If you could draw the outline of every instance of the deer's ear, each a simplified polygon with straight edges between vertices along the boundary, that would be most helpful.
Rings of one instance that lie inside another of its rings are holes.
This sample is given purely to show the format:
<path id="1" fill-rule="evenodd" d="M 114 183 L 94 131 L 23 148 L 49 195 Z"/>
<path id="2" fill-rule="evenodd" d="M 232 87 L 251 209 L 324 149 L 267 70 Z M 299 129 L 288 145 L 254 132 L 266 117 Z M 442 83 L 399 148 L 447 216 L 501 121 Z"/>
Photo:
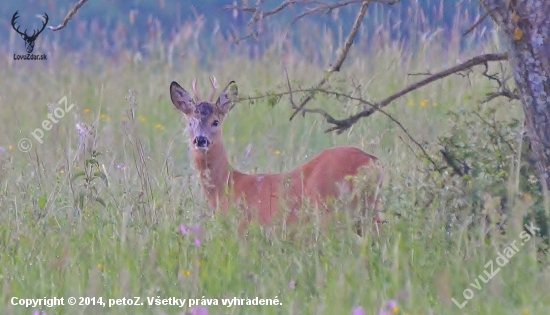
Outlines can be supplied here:
<path id="1" fill-rule="evenodd" d="M 224 90 L 221 94 L 216 103 L 217 107 L 219 108 L 221 112 L 225 114 L 227 113 L 233 108 L 234 104 L 238 97 L 238 89 L 237 85 L 235 81 L 231 81 Z"/>
<path id="2" fill-rule="evenodd" d="M 177 83 L 178 82 L 173 81 L 170 86 L 170 94 L 172 102 L 176 108 L 185 114 L 189 115 L 193 112 L 195 108 L 195 104 L 190 94 Z"/>

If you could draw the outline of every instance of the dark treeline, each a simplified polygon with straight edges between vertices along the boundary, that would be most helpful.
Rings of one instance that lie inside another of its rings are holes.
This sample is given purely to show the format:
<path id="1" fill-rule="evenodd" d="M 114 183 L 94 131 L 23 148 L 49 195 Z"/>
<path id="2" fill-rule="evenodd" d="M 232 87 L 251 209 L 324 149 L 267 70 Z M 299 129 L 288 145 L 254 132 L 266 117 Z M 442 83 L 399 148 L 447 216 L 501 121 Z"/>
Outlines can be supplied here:
<path id="1" fill-rule="evenodd" d="M 122 48 L 141 52 L 149 44 L 156 41 L 169 42 L 180 32 L 189 32 L 188 36 L 205 37 L 214 35 L 229 39 L 247 34 L 248 14 L 237 13 L 223 8 L 233 4 L 233 0 L 208 0 L 200 1 L 178 0 L 93 0 L 84 5 L 65 30 L 54 33 L 47 29 L 40 35 L 40 39 L 46 39 L 59 47 L 76 51 L 84 49 L 98 50 L 105 54 L 118 53 Z M 375 30 L 382 25 L 390 28 L 392 37 L 414 42 L 415 36 L 436 30 L 449 31 L 453 29 L 465 30 L 475 20 L 479 13 L 476 0 L 404 0 L 400 3 L 391 7 L 373 4 L 365 20 L 364 34 Z M 49 17 L 48 25 L 58 25 L 76 0 L 24 0 L 22 1 L 3 1 L 0 5 L 1 42 L 19 46 L 7 47 L 1 44 L 2 49 L 24 50 L 22 41 L 12 39 L 16 35 L 11 26 L 12 15 L 18 10 L 20 16 L 17 22 L 23 32 L 26 28 L 30 34 L 41 26 L 41 20 L 35 15 L 47 13 Z M 354 5 L 329 15 L 320 15 L 308 17 L 293 27 L 292 37 L 299 37 L 304 24 L 318 28 L 331 30 L 335 36 L 342 36 L 340 29 L 346 31 L 353 22 L 358 6 Z M 273 30 L 284 30 L 288 28 L 300 8 L 296 6 L 273 18 L 269 19 L 261 38 L 268 41 Z M 265 5 L 268 9 L 277 6 L 281 1 L 271 0 Z M 248 1 L 251 5 L 257 1 Z"/>

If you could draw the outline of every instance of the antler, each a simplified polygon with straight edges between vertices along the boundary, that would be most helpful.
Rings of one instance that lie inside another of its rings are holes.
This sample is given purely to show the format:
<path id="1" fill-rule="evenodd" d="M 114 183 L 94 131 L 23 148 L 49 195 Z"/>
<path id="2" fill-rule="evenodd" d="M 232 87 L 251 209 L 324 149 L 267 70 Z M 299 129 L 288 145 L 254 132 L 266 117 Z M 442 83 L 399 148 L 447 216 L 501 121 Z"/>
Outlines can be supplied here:
<path id="1" fill-rule="evenodd" d="M 216 93 L 216 91 L 218 87 L 218 82 L 216 78 L 212 76 L 210 77 L 209 77 L 212 87 L 212 91 L 210 96 L 209 98 L 209 102 L 212 102 Z M 198 101 L 200 100 L 198 91 L 197 90 L 197 81 L 196 77 L 193 81 L 192 86 L 193 93 L 196 101 Z"/>
<path id="2" fill-rule="evenodd" d="M 210 76 L 212 77 L 209 77 L 213 90 L 212 91 L 209 100 L 211 102 L 213 101 L 216 91 L 217 87 L 218 89 L 218 84 L 217 80 L 214 76 Z"/>
<path id="3" fill-rule="evenodd" d="M 12 24 L 13 29 L 18 33 L 23 36 L 27 36 L 26 33 L 26 29 L 24 34 L 19 31 L 19 27 L 16 28 L 16 20 L 19 16 L 18 15 L 18 9 L 14 14 L 12 18 L 11 24 Z"/>
<path id="4" fill-rule="evenodd" d="M 193 81 L 192 86 L 194 96 L 196 101 L 198 102 L 199 100 L 197 89 L 197 80 L 196 77 Z"/>
<path id="5" fill-rule="evenodd" d="M 11 23 L 14 30 L 18 33 L 26 38 L 32 39 L 37 37 L 45 28 L 49 20 L 49 18 L 47 14 L 45 12 L 43 16 L 45 20 L 41 29 L 40 29 L 37 34 L 37 30 L 33 31 L 33 33 L 30 37 L 27 33 L 27 28 L 23 34 L 20 30 L 19 32 L 19 27 L 16 27 L 16 21 L 19 16 L 18 15 L 18 9 L 13 15 Z"/>
<path id="6" fill-rule="evenodd" d="M 47 14 L 45 12 L 43 16 L 45 20 L 45 22 L 43 24 L 42 28 L 38 32 L 37 34 L 35 29 L 35 31 L 33 31 L 33 35 L 29 37 L 33 38 L 37 37 L 45 28 L 49 20 L 49 18 Z"/>

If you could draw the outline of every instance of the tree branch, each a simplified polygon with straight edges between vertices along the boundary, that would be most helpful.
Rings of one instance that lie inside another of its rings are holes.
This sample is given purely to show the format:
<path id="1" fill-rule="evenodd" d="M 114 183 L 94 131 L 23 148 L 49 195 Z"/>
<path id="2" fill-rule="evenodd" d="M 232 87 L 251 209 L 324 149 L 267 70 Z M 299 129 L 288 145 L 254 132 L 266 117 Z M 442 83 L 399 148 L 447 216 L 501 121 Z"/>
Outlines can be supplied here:
<path id="1" fill-rule="evenodd" d="M 492 61 L 501 61 L 509 59 L 507 53 L 502 53 L 500 54 L 488 54 L 477 56 L 467 61 L 432 75 L 418 82 L 413 84 L 394 94 L 377 103 L 375 103 L 373 107 L 362 111 L 347 118 L 339 120 L 332 117 L 327 117 L 324 115 L 328 122 L 336 126 L 328 129 L 326 132 L 335 131 L 339 134 L 349 128 L 360 119 L 372 115 L 373 113 L 390 104 L 397 99 L 407 94 L 424 86 L 453 74 L 473 67 L 482 64 Z M 302 111 L 306 110 L 305 107 Z"/>
<path id="2" fill-rule="evenodd" d="M 486 98 L 482 103 L 486 103 L 496 98 L 501 97 L 505 97 L 511 100 L 518 100 L 521 98 L 517 94 L 509 89 L 506 83 L 512 76 L 505 77 L 502 79 L 499 78 L 497 74 L 488 74 L 489 69 L 486 63 L 486 68 L 483 75 L 490 80 L 497 82 L 498 86 L 498 92 L 488 93 Z M 504 73 L 504 70 L 501 66 L 501 73 Z"/>
<path id="3" fill-rule="evenodd" d="M 65 28 L 67 24 L 77 12 L 88 0 L 81 0 L 75 4 L 73 8 L 69 11 L 62 22 L 62 23 L 55 27 L 51 26 L 48 26 L 49 29 L 53 31 L 57 31 L 62 29 Z"/>
<path id="4" fill-rule="evenodd" d="M 392 121 L 399 126 L 399 127 L 407 136 L 412 142 L 418 146 L 424 155 L 434 167 L 435 170 L 439 171 L 440 169 L 433 159 L 429 155 L 421 144 L 415 139 L 401 123 L 391 115 L 384 110 L 380 109 L 379 111 L 389 118 Z M 331 94 L 345 97 L 349 99 L 357 100 L 368 105 L 373 106 L 372 103 L 369 102 L 360 98 L 353 97 L 353 96 L 341 93 L 329 91 L 322 91 L 327 94 Z M 298 108 L 294 102 L 293 97 L 293 93 L 289 78 L 288 73 L 285 69 L 290 103 L 293 108 L 296 109 Z M 317 113 L 324 116 L 328 120 L 333 119 L 332 116 L 325 111 L 321 109 L 307 109 L 307 108 L 303 110 Z M 416 154 L 413 149 L 413 153 Z"/>
<path id="5" fill-rule="evenodd" d="M 294 23 L 300 19 L 304 17 L 309 15 L 318 14 L 329 13 L 336 9 L 347 6 L 352 4 L 361 3 L 366 0 L 349 0 L 347 1 L 343 1 L 334 3 L 330 3 L 320 2 L 315 8 L 309 9 L 295 17 L 292 23 Z M 380 3 L 392 5 L 400 1 L 401 0 L 371 0 L 370 3 Z"/>
<path id="6" fill-rule="evenodd" d="M 466 32 L 464 32 L 462 36 L 466 36 L 467 35 L 480 25 L 490 14 L 491 13 L 487 12 L 479 18 Z"/>
<path id="7" fill-rule="evenodd" d="M 331 74 L 336 71 L 339 71 L 348 54 L 348 53 L 357 34 L 359 27 L 362 23 L 364 17 L 371 2 L 369 1 L 365 1 L 362 6 L 358 14 L 351 31 L 350 32 L 343 47 L 338 55 L 335 63 L 328 69 L 327 73 L 318 83 L 315 88 L 319 88 L 323 86 L 327 81 Z M 297 106 L 294 113 L 291 115 L 290 120 L 292 120 L 295 116 L 295 115 L 301 111 L 305 114 L 304 108 L 307 103 L 311 100 L 311 96 L 308 96 L 299 103 L 301 104 Z"/>
<path id="8" fill-rule="evenodd" d="M 333 3 L 328 3 L 324 1 L 308 0 L 288 0 L 284 1 L 274 9 L 265 11 L 260 8 L 263 1 L 259 0 L 256 6 L 248 6 L 228 5 L 223 8 L 227 10 L 235 10 L 243 12 L 252 13 L 253 15 L 248 24 L 249 25 L 260 21 L 264 18 L 277 14 L 289 6 L 294 4 L 307 5 L 315 5 L 314 9 L 309 9 L 297 16 L 294 20 L 295 21 L 307 15 L 329 12 L 337 8 L 338 8 L 354 4 L 363 3 L 368 0 L 350 0 Z M 401 0 L 371 0 L 367 2 L 393 5 L 397 3 Z"/>
<path id="9" fill-rule="evenodd" d="M 264 11 L 260 9 L 263 1 L 259 0 L 255 7 L 230 6 L 226 6 L 225 9 L 236 10 L 252 13 L 253 15 L 248 24 L 258 23 L 266 17 L 276 14 L 282 11 L 287 7 L 294 4 L 307 5 L 315 5 L 315 7 L 307 10 L 296 17 L 293 23 L 305 16 L 312 14 L 316 14 L 324 12 L 329 12 L 337 8 L 360 3 L 362 4 L 351 30 L 343 46 L 339 48 L 337 57 L 333 65 L 330 66 L 325 75 L 312 89 L 318 89 L 326 84 L 331 74 L 340 70 L 357 35 L 360 26 L 370 4 L 375 3 L 387 4 L 392 5 L 401 1 L 399 0 L 349 0 L 339 1 L 335 3 L 326 3 L 325 1 L 311 0 L 287 0 L 283 2 L 277 7 L 268 11 Z M 305 113 L 304 108 L 311 99 L 311 95 L 307 95 L 295 109 L 295 112 L 290 116 L 290 121 L 300 112 Z M 251 37 L 254 35 L 249 35 L 246 37 Z M 318 111 L 316 111 L 320 114 L 325 115 Z"/>

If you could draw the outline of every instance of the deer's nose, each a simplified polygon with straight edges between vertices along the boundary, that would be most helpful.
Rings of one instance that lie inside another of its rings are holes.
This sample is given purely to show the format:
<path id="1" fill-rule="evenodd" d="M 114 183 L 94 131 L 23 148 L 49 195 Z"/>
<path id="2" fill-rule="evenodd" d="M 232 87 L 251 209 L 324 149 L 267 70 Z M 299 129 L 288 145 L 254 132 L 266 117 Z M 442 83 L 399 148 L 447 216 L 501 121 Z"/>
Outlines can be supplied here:
<path id="1" fill-rule="evenodd" d="M 198 136 L 194 139 L 194 143 L 196 147 L 201 148 L 207 148 L 210 144 L 210 142 L 207 137 L 203 136 Z"/>

